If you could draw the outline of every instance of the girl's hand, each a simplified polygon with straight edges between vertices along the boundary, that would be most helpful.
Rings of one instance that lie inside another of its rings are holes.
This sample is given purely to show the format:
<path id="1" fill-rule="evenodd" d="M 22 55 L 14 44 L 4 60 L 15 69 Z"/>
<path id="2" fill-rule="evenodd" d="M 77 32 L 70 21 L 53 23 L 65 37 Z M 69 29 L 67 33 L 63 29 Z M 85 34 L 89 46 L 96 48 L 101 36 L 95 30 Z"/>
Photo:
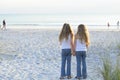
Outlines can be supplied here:
<path id="1" fill-rule="evenodd" d="M 75 51 L 72 51 L 72 55 L 75 56 Z"/>

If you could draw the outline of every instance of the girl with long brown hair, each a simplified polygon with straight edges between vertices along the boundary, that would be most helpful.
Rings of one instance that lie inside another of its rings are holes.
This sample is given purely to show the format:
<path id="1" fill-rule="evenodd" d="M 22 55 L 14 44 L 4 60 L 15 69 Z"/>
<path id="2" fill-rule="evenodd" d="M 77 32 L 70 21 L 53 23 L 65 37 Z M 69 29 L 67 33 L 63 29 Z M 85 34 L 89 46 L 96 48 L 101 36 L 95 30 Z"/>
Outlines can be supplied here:
<path id="1" fill-rule="evenodd" d="M 78 27 L 77 32 L 75 35 L 75 39 L 74 44 L 75 48 L 75 52 L 77 63 L 77 74 L 75 78 L 80 79 L 82 78 L 85 79 L 87 78 L 87 74 L 86 59 L 86 55 L 87 49 L 90 43 L 89 37 L 89 33 L 86 26 L 82 24 L 81 23 Z M 81 64 L 82 62 L 82 66 Z"/>
<path id="2" fill-rule="evenodd" d="M 62 51 L 61 56 L 62 63 L 61 61 L 61 75 L 60 79 L 65 79 L 67 76 L 67 79 L 73 78 L 71 76 L 71 53 L 73 50 L 73 38 L 74 40 L 73 36 L 73 32 L 69 24 L 68 23 L 64 23 L 64 24 L 59 36 L 59 40 L 61 47 Z M 65 68 L 66 66 L 67 70 Z"/>

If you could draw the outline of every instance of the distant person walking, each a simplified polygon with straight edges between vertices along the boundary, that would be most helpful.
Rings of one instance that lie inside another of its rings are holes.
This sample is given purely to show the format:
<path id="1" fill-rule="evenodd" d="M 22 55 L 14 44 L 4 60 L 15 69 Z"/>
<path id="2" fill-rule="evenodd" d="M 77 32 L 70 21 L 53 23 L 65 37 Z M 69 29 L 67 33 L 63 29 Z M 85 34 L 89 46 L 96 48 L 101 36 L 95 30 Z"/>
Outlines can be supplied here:
<path id="1" fill-rule="evenodd" d="M 109 30 L 110 25 L 109 22 L 107 24 Z"/>
<path id="2" fill-rule="evenodd" d="M 6 30 L 6 22 L 7 21 L 3 20 L 3 25 L 1 29 L 4 30 Z"/>
<path id="3" fill-rule="evenodd" d="M 119 21 L 117 21 L 117 29 L 119 29 Z"/>
<path id="4" fill-rule="evenodd" d="M 0 30 L 1 28 L 1 23 L 0 25 Z"/>

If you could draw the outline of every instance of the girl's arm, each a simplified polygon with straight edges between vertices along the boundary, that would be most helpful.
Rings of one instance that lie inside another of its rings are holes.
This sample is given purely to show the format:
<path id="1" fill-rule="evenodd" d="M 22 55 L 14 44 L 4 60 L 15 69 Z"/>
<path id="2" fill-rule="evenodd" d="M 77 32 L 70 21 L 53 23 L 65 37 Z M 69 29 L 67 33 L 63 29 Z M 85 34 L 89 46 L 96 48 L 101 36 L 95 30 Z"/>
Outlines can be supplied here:
<path id="1" fill-rule="evenodd" d="M 75 47 L 74 40 L 74 36 L 71 42 L 72 48 L 72 55 L 75 56 Z"/>
<path id="2" fill-rule="evenodd" d="M 76 36 L 75 34 L 74 45 L 74 54 L 75 56 L 76 44 Z"/>
<path id="3" fill-rule="evenodd" d="M 74 48 L 74 39 L 73 35 L 71 35 L 71 39 L 70 43 L 71 47 L 71 52 L 73 56 Z"/>

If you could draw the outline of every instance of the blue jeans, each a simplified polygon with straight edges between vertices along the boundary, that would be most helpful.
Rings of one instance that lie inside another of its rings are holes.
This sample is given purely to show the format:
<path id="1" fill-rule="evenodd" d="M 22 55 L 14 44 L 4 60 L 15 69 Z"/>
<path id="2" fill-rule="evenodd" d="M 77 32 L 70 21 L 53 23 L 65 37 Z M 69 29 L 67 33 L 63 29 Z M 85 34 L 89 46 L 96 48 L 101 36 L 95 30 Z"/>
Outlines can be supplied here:
<path id="1" fill-rule="evenodd" d="M 87 69 L 86 64 L 86 51 L 76 51 L 76 55 L 77 65 L 77 77 L 81 77 L 86 78 L 87 76 L 87 71 L 86 67 Z M 82 66 L 81 64 L 82 61 Z"/>
<path id="2" fill-rule="evenodd" d="M 71 49 L 62 49 L 62 54 L 61 55 L 62 59 L 61 68 L 61 77 L 67 76 L 71 76 Z M 67 71 L 66 73 L 65 66 L 67 69 Z M 67 68 L 66 66 L 66 61 L 67 63 Z"/>

